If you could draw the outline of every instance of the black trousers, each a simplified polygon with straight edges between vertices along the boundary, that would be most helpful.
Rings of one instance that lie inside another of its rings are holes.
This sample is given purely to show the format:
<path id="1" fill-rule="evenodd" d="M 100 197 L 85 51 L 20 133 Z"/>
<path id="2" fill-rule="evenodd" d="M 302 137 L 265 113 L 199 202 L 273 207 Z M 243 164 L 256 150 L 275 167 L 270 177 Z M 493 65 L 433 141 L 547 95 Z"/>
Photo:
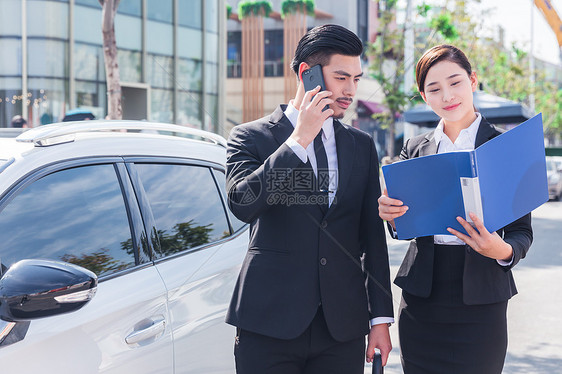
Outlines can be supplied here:
<path id="1" fill-rule="evenodd" d="M 333 339 L 328 330 L 321 307 L 318 311 L 310 325 L 303 334 L 294 339 L 287 340 L 274 338 L 254 333 L 240 329 L 235 345 L 236 374 L 363 374 L 365 359 L 365 337 L 345 342 L 339 342 Z"/>
<path id="2" fill-rule="evenodd" d="M 507 324 L 506 317 L 507 301 L 493 304 L 479 305 L 464 305 L 463 300 L 463 275 L 465 246 L 448 245 L 435 245 L 435 254 L 432 292 L 428 298 L 422 298 L 403 292 L 399 323 L 399 335 L 403 368 L 405 374 L 501 374 L 507 349 Z"/>

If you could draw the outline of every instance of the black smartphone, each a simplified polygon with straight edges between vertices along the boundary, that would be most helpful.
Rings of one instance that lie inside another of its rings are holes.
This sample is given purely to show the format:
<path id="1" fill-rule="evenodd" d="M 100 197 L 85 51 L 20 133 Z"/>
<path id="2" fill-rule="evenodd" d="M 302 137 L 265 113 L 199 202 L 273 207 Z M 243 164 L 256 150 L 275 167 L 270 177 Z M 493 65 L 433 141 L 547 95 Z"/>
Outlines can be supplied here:
<path id="1" fill-rule="evenodd" d="M 309 91 L 319 86 L 321 87 L 320 91 L 325 91 L 326 88 L 323 76 L 322 69 L 321 65 L 317 64 L 306 70 L 302 74 L 302 80 L 305 90 L 305 91 Z M 323 111 L 329 108 L 329 105 L 326 105 L 323 110 Z"/>

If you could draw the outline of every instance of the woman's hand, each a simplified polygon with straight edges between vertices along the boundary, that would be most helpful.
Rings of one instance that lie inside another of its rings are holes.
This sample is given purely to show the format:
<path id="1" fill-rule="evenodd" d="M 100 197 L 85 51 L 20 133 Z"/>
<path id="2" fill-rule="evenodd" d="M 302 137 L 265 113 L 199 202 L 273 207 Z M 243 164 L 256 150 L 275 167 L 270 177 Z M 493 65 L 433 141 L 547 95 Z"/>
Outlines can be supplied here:
<path id="1" fill-rule="evenodd" d="M 461 217 L 457 217 L 458 221 L 468 233 L 468 235 L 463 234 L 451 228 L 446 228 L 450 233 L 456 236 L 467 244 L 473 249 L 484 256 L 494 259 L 509 262 L 511 261 L 513 254 L 513 249 L 510 244 L 506 243 L 496 232 L 491 233 L 487 231 L 482 221 L 473 213 L 469 213 L 470 217 L 474 223 L 475 227 L 474 227 Z"/>
<path id="2" fill-rule="evenodd" d="M 394 219 L 401 216 L 407 212 L 408 207 L 404 205 L 402 201 L 395 199 L 389 198 L 386 188 L 383 193 L 378 199 L 379 213 L 380 218 L 389 222 L 395 230 L 395 226 Z"/>

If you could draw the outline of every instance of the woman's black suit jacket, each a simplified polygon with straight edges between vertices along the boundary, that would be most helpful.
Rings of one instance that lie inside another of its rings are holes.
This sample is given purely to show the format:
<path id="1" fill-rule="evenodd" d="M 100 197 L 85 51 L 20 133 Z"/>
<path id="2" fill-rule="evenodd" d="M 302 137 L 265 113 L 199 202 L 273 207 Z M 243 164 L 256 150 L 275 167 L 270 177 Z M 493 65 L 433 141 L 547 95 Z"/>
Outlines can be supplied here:
<path id="1" fill-rule="evenodd" d="M 465 304 L 470 305 L 495 303 L 507 300 L 517 293 L 511 270 L 526 254 L 532 242 L 533 236 L 531 224 L 531 217 L 530 213 L 499 230 L 498 234 L 513 247 L 513 262 L 508 266 L 502 266 L 495 260 L 481 255 L 466 245 L 463 281 L 463 298 Z M 431 294 L 434 257 L 434 236 L 417 237 L 412 241 L 394 282 L 406 292 L 421 297 L 427 297 Z M 411 138 L 405 144 L 401 152 L 400 159 L 406 159 L 438 153 L 433 131 L 427 134 Z M 482 118 L 476 138 L 475 148 L 502 133 Z"/>

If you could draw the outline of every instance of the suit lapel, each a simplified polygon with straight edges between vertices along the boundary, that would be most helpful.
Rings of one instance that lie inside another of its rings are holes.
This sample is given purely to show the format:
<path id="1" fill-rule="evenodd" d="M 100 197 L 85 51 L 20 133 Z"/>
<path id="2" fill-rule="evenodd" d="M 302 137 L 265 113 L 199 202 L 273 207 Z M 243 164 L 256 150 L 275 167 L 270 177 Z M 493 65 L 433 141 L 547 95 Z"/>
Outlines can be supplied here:
<path id="1" fill-rule="evenodd" d="M 482 117 L 480 125 L 476 136 L 475 143 L 475 148 L 476 148 L 498 135 L 500 133 L 493 126 Z"/>
<path id="2" fill-rule="evenodd" d="M 284 110 L 286 106 L 280 105 L 271 115 L 269 120 L 270 124 L 270 128 L 273 135 L 276 140 L 280 145 L 284 143 L 294 130 L 293 126 L 289 120 L 284 114 Z"/>
<path id="3" fill-rule="evenodd" d="M 280 146 L 287 140 L 294 130 L 293 126 L 289 119 L 284 114 L 284 110 L 286 109 L 286 105 L 280 105 L 270 116 L 269 124 L 271 133 Z M 303 173 L 301 178 L 307 178 L 308 175 L 311 179 L 310 182 L 313 187 L 317 182 L 309 159 L 305 164 L 301 162 L 301 166 L 295 170 L 295 173 Z M 297 192 L 308 196 L 314 193 L 312 189 L 301 189 Z M 317 207 L 321 209 L 319 204 Z"/>
<path id="4" fill-rule="evenodd" d="M 435 141 L 434 136 L 434 131 L 431 131 L 431 132 L 427 134 L 425 138 L 422 142 L 419 147 L 419 156 L 424 156 L 429 155 L 436 154 L 438 150 L 438 146 Z"/>

